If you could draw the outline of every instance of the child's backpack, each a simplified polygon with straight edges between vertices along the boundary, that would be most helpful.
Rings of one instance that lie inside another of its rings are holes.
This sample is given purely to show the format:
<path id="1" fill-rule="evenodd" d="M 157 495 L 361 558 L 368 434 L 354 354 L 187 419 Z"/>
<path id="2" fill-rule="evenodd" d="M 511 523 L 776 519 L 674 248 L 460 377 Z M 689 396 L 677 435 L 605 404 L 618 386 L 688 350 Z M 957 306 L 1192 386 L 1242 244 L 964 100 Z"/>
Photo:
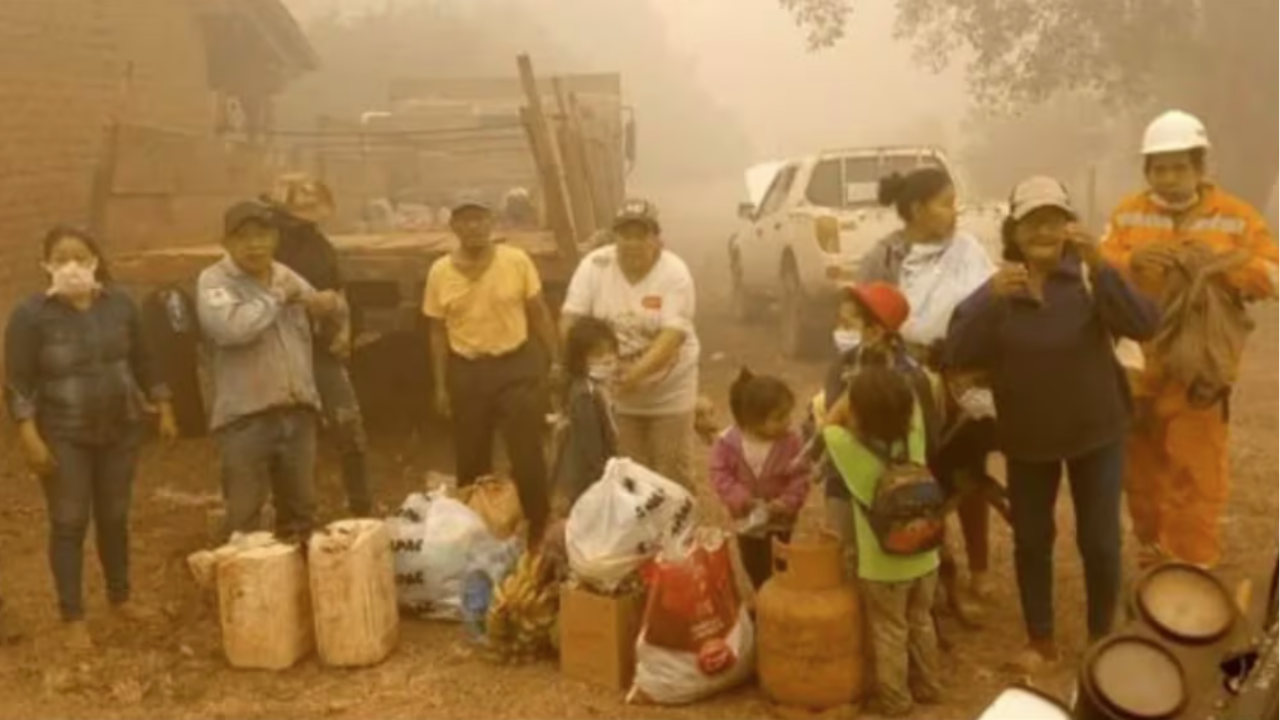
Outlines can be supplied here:
<path id="1" fill-rule="evenodd" d="M 901 456 L 878 452 L 886 467 L 878 482 L 872 504 L 862 507 L 882 551 L 891 556 L 914 556 L 938 550 L 943 544 L 945 528 L 946 496 L 941 486 L 927 466 L 908 459 L 905 442 Z"/>

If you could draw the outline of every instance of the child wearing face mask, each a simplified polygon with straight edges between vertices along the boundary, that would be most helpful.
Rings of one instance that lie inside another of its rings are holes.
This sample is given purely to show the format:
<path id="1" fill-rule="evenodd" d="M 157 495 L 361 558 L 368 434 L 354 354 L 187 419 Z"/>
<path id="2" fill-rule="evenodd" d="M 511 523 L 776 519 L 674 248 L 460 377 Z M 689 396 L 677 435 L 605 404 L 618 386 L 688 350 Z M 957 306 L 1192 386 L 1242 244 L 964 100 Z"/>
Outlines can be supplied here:
<path id="1" fill-rule="evenodd" d="M 771 577 L 773 566 L 772 546 L 775 538 L 788 542 L 808 495 L 811 466 L 804 454 L 805 442 L 792 420 L 797 405 L 795 395 L 785 383 L 777 378 L 755 375 L 745 368 L 730 390 L 730 405 L 735 425 L 716 439 L 711 456 L 710 478 L 713 489 L 734 521 L 744 568 L 757 591 Z"/>
<path id="2" fill-rule="evenodd" d="M 836 328 L 833 335 L 837 356 L 828 372 L 823 391 L 812 401 L 808 431 L 816 450 L 824 449 L 820 437 L 826 425 L 844 425 L 848 418 L 847 388 L 862 364 L 862 358 L 869 350 L 891 358 L 893 369 L 907 378 L 919 397 L 926 418 L 927 436 L 933 436 L 936 422 L 931 381 L 921 366 L 909 357 L 900 332 L 911 316 L 911 306 L 906 297 L 892 284 L 881 282 L 847 286 L 842 294 Z M 854 578 L 856 553 L 851 495 L 840 476 L 830 464 L 825 464 L 821 471 L 825 487 L 827 523 L 840 537 L 846 549 L 846 571 Z"/>
<path id="3" fill-rule="evenodd" d="M 569 380 L 564 409 L 567 420 L 567 430 L 556 461 L 556 482 L 561 495 L 571 507 L 585 490 L 601 478 L 608 460 L 617 455 L 617 434 L 609 388 L 616 379 L 618 367 L 618 341 L 610 325 L 596 318 L 584 317 L 576 322 L 569 331 L 566 344 L 566 372 Z"/>

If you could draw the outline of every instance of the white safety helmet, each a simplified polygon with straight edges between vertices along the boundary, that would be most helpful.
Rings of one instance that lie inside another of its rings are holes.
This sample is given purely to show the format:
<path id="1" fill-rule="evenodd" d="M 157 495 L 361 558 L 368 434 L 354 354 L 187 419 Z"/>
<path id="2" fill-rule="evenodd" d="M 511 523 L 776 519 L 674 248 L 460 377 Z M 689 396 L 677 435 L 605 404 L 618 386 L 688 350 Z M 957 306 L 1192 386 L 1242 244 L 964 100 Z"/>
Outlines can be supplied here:
<path id="1" fill-rule="evenodd" d="M 1207 130 L 1203 122 L 1191 114 L 1182 111 L 1174 110 L 1166 113 L 1155 119 L 1147 128 L 1143 143 L 1143 154 L 1149 156 L 1197 150 L 1208 150 L 1211 146 Z"/>

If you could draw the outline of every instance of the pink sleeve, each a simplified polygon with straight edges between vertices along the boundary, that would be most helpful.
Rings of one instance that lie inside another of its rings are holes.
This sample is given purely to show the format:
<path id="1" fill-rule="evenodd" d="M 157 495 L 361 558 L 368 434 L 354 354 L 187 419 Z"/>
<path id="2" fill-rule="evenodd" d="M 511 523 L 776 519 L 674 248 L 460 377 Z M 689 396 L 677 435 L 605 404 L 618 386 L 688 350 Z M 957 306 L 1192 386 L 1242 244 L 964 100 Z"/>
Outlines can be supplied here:
<path id="1" fill-rule="evenodd" d="M 712 488 L 733 517 L 737 518 L 741 517 L 750 511 L 753 498 L 748 488 L 740 481 L 737 452 L 726 438 L 722 437 L 716 441 L 711 453 L 710 478 Z"/>

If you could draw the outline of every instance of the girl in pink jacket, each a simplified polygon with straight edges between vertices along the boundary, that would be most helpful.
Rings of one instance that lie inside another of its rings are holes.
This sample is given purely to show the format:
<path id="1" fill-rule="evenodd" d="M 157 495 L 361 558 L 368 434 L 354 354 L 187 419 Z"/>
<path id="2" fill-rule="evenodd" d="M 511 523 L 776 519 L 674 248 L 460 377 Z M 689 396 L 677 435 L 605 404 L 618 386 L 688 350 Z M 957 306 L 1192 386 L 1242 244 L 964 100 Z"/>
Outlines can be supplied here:
<path id="1" fill-rule="evenodd" d="M 755 375 L 745 368 L 730 390 L 730 407 L 735 424 L 717 439 L 711 453 L 710 479 L 713 488 L 734 521 L 744 566 L 756 589 L 762 587 L 772 574 L 773 564 L 772 546 L 774 539 L 789 541 L 798 517 L 806 502 L 810 482 L 811 466 L 803 451 L 805 443 L 794 422 L 796 399 L 791 389 L 782 381 L 773 377 Z"/>

